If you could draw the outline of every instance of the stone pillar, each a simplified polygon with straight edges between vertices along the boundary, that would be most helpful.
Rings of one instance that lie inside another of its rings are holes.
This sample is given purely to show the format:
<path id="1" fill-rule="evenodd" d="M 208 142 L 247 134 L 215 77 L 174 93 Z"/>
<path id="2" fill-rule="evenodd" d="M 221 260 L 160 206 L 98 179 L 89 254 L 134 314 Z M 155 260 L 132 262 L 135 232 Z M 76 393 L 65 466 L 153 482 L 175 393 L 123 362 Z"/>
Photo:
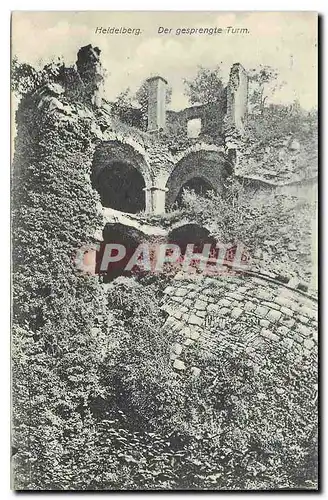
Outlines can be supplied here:
<path id="1" fill-rule="evenodd" d="M 248 77 L 246 71 L 240 63 L 236 63 L 231 67 L 229 81 L 227 87 L 227 121 L 230 126 L 235 127 L 238 131 L 243 132 L 247 116 L 248 94 Z"/>
<path id="2" fill-rule="evenodd" d="M 84 86 L 84 98 L 97 107 L 100 107 L 102 102 L 103 85 L 104 77 L 103 71 L 100 59 L 100 49 L 89 44 L 89 45 L 80 48 L 77 55 L 76 66 Z"/>
<path id="3" fill-rule="evenodd" d="M 167 82 L 163 77 L 158 76 L 147 79 L 148 87 L 148 131 L 154 131 L 165 130 L 166 124 L 166 90 Z"/>
<path id="4" fill-rule="evenodd" d="M 155 186 L 144 188 L 145 193 L 146 197 L 146 212 L 149 213 L 160 214 L 165 213 L 165 193 L 169 190 L 166 188 L 162 188 Z"/>

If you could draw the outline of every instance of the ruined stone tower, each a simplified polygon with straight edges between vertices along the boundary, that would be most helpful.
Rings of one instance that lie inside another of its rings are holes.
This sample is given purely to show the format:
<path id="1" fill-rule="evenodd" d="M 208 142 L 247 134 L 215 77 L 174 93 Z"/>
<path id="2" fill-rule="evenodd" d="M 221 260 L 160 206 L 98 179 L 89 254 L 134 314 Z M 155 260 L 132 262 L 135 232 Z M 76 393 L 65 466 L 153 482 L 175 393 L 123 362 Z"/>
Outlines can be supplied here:
<path id="1" fill-rule="evenodd" d="M 155 76 L 147 80 L 148 86 L 148 131 L 150 132 L 154 131 L 165 130 L 166 124 L 166 93 L 167 81 L 163 78 L 159 76 Z"/>
<path id="2" fill-rule="evenodd" d="M 210 228 L 186 219 L 172 220 L 164 214 L 179 206 L 184 188 L 189 188 L 201 195 L 210 189 L 223 196 L 227 179 L 235 174 L 238 143 L 232 144 L 233 133 L 240 137 L 243 133 L 247 118 L 247 104 L 248 80 L 246 70 L 238 62 L 232 66 L 227 87 L 212 103 L 189 107 L 180 111 L 166 110 L 166 80 L 159 75 L 148 80 L 148 128 L 135 126 L 114 114 L 112 104 L 101 99 L 102 72 L 99 49 L 89 45 L 79 49 L 75 71 L 76 94 L 66 95 L 68 85 L 60 83 L 49 83 L 35 93 L 38 111 L 58 123 L 70 134 L 73 129 L 87 130 L 90 172 L 85 176 L 91 192 L 98 198 L 97 210 L 102 222 L 92 239 L 99 246 L 110 241 L 122 242 L 132 249 L 147 241 L 165 242 L 180 241 L 217 243 Z M 188 349 L 196 343 L 210 350 L 210 342 L 215 341 L 229 347 L 231 339 L 259 365 L 258 346 L 271 341 L 298 356 L 313 357 L 316 349 L 316 300 L 307 294 L 307 289 L 289 281 L 291 276 L 283 277 L 274 273 L 261 273 L 257 270 L 228 280 L 219 276 L 214 280 L 202 277 L 197 281 L 183 277 L 166 289 L 163 307 L 166 318 L 164 327 L 175 332 L 177 343 L 171 357 L 174 368 L 181 371 L 196 368 L 188 366 Z M 215 338 L 207 338 L 212 312 L 219 320 L 215 327 Z M 255 179 L 261 189 L 269 194 L 278 187 Z M 241 322 L 246 325 L 243 339 L 233 337 L 236 323 L 239 329 Z M 188 133 L 190 121 L 196 121 L 200 125 L 192 136 Z M 229 326 L 230 332 L 228 341 L 224 336 Z M 251 179 L 242 177 L 244 184 Z"/>

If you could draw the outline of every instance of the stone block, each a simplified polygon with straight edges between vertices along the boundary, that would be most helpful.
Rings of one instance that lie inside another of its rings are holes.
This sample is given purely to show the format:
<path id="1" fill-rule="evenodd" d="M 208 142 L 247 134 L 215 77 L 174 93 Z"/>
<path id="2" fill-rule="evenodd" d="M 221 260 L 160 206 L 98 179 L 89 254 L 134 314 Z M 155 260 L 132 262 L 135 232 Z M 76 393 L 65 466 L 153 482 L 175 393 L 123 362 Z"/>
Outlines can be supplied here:
<path id="1" fill-rule="evenodd" d="M 221 309 L 217 312 L 218 316 L 225 316 L 229 314 L 230 313 L 230 309 L 226 308 L 223 308 Z"/>
<path id="2" fill-rule="evenodd" d="M 166 321 L 165 323 L 166 327 L 170 327 L 171 325 L 175 323 L 175 321 L 173 317 L 171 316 L 169 316 Z"/>
<path id="3" fill-rule="evenodd" d="M 285 345 L 289 348 L 291 348 L 293 346 L 294 342 L 294 340 L 290 338 L 284 337 L 282 341 L 284 345 Z"/>
<path id="4" fill-rule="evenodd" d="M 285 326 L 280 326 L 277 330 L 278 333 L 282 336 L 287 336 L 289 333 L 289 329 Z"/>
<path id="5" fill-rule="evenodd" d="M 265 319 L 261 319 L 260 321 L 260 325 L 266 328 L 270 325 L 270 322 L 269 321 Z"/>
<path id="6" fill-rule="evenodd" d="M 294 312 L 294 311 L 289 308 L 288 308 L 284 306 L 282 306 L 281 309 L 281 313 L 288 316 L 293 316 Z"/>
<path id="7" fill-rule="evenodd" d="M 201 300 L 196 300 L 194 306 L 195 309 L 201 310 L 205 310 L 207 306 L 207 303 Z"/>
<path id="8" fill-rule="evenodd" d="M 182 312 L 180 310 L 176 310 L 174 313 L 174 317 L 177 319 L 181 319 L 182 315 Z"/>
<path id="9" fill-rule="evenodd" d="M 210 304 L 207 306 L 207 310 L 209 313 L 214 312 L 216 313 L 217 312 L 220 310 L 220 306 L 217 305 L 219 304 Z"/>
<path id="10" fill-rule="evenodd" d="M 177 303 L 182 304 L 183 301 L 184 303 L 184 299 L 181 297 L 179 297 L 175 295 L 173 295 L 172 300 L 174 300 L 174 302 L 179 302 Z"/>
<path id="11" fill-rule="evenodd" d="M 207 314 L 207 312 L 205 311 L 198 310 L 197 312 L 196 310 L 196 315 L 200 317 L 205 318 Z"/>
<path id="12" fill-rule="evenodd" d="M 237 307 L 236 307 L 232 310 L 231 315 L 231 317 L 236 319 L 240 317 L 239 316 L 243 313 L 243 310 Z"/>
<path id="13" fill-rule="evenodd" d="M 279 339 L 279 337 L 275 334 L 269 330 L 264 328 L 261 331 L 261 335 L 271 340 L 278 341 Z"/>
<path id="14" fill-rule="evenodd" d="M 312 319 L 317 319 L 317 311 L 316 307 L 312 309 L 311 308 L 306 306 L 302 306 L 299 312 L 305 316 L 306 316 Z"/>
<path id="15" fill-rule="evenodd" d="M 198 377 L 200 375 L 201 371 L 198 367 L 191 367 L 191 371 L 193 376 L 196 377 Z"/>
<path id="16" fill-rule="evenodd" d="M 297 309 L 297 304 L 293 302 L 290 298 L 282 294 L 275 297 L 274 302 L 282 306 L 284 306 L 292 309 L 293 310 Z"/>
<path id="17" fill-rule="evenodd" d="M 277 310 L 271 309 L 268 313 L 266 317 L 269 321 L 273 322 L 277 322 L 280 318 L 281 316 L 281 312 Z"/>
<path id="18" fill-rule="evenodd" d="M 295 320 L 289 317 L 282 317 L 280 321 L 283 325 L 289 327 L 287 328 L 292 328 L 295 323 Z"/>
<path id="19" fill-rule="evenodd" d="M 311 336 L 311 330 L 306 326 L 301 323 L 297 324 L 297 332 L 299 332 L 303 337 L 307 337 Z"/>
<path id="20" fill-rule="evenodd" d="M 293 336 L 294 341 L 298 343 L 299 344 L 303 344 L 304 339 L 299 333 L 295 332 L 294 331 Z"/>
<path id="21" fill-rule="evenodd" d="M 244 296 L 239 293 L 235 292 L 228 292 L 227 295 L 232 298 L 238 301 L 242 301 L 244 298 Z"/>
<path id="22" fill-rule="evenodd" d="M 177 369 L 178 370 L 185 370 L 186 368 L 185 363 L 182 361 L 178 359 L 175 359 L 174 363 L 173 364 L 173 368 Z"/>
<path id="23" fill-rule="evenodd" d="M 255 309 L 254 314 L 261 317 L 265 317 L 266 316 L 268 312 L 268 308 L 267 307 L 259 306 Z"/>
<path id="24" fill-rule="evenodd" d="M 262 328 L 261 331 L 261 335 L 266 338 L 270 338 L 271 332 L 271 331 L 265 328 Z"/>
<path id="25" fill-rule="evenodd" d="M 305 324 L 307 324 L 309 322 L 309 318 L 301 315 L 299 315 L 298 318 L 298 320 Z"/>
<path id="26" fill-rule="evenodd" d="M 197 340 L 199 338 L 201 331 L 199 329 L 193 328 L 190 333 L 190 338 L 193 340 Z"/>
<path id="27" fill-rule="evenodd" d="M 191 314 L 188 321 L 190 325 L 197 325 L 201 326 L 202 325 L 204 320 L 202 320 L 204 319 L 199 317 L 194 314 Z"/>
<path id="28" fill-rule="evenodd" d="M 217 304 L 219 305 L 217 306 L 224 307 L 229 307 L 231 306 L 231 302 L 229 300 L 225 299 L 221 299 Z"/>
<path id="29" fill-rule="evenodd" d="M 183 288 L 181 287 L 176 290 L 174 295 L 178 297 L 183 297 L 187 294 L 189 290 L 187 288 Z"/>
<path id="30" fill-rule="evenodd" d="M 177 343 L 173 346 L 173 352 L 178 355 L 181 354 L 182 350 L 183 350 L 183 346 L 181 344 Z"/>
<path id="31" fill-rule="evenodd" d="M 313 341 L 310 339 L 306 339 L 305 338 L 304 343 L 305 348 L 310 350 L 313 349 L 314 345 L 315 345 Z"/>
<path id="32" fill-rule="evenodd" d="M 272 294 L 266 290 L 259 288 L 256 292 L 256 296 L 261 299 L 265 299 L 270 300 L 272 296 Z"/>
<path id="33" fill-rule="evenodd" d="M 253 311 L 256 307 L 256 304 L 252 302 L 249 301 L 245 303 L 244 308 L 245 311 L 249 312 Z"/>
<path id="34" fill-rule="evenodd" d="M 186 327 L 182 329 L 181 332 L 182 335 L 188 338 L 190 337 L 190 333 L 191 333 L 190 327 Z"/>
<path id="35" fill-rule="evenodd" d="M 262 305 L 268 307 L 270 309 L 275 309 L 280 310 L 280 305 L 279 305 L 274 302 L 270 301 L 271 302 L 265 301 L 264 302 L 263 300 Z"/>
<path id="36" fill-rule="evenodd" d="M 172 331 L 175 332 L 179 331 L 180 333 L 182 326 L 182 325 L 180 321 L 178 320 L 172 324 Z"/>

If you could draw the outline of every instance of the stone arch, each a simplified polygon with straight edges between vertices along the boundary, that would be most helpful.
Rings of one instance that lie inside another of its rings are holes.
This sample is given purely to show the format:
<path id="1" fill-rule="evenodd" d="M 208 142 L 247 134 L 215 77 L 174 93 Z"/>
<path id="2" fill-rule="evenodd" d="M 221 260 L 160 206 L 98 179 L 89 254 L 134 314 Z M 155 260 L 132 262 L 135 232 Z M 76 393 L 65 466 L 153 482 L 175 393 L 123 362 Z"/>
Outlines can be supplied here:
<path id="1" fill-rule="evenodd" d="M 168 234 L 168 242 L 171 243 L 176 244 L 180 247 L 181 255 L 184 255 L 186 248 L 187 244 L 194 244 L 194 252 L 202 252 L 204 245 L 210 243 L 212 248 L 215 249 L 217 243 L 213 236 L 211 236 L 210 231 L 206 228 L 196 223 L 189 222 L 174 226 Z"/>
<path id="2" fill-rule="evenodd" d="M 119 276 L 125 275 L 126 276 L 130 276 L 132 272 L 124 271 L 124 269 L 129 260 L 140 243 L 146 240 L 145 234 L 144 234 L 139 230 L 133 227 L 126 226 L 120 223 L 116 223 L 112 224 L 106 224 L 103 230 L 103 241 L 98 252 L 96 266 L 96 273 L 102 276 L 104 283 L 109 282 Z M 124 257 L 119 261 L 111 264 L 107 271 L 101 272 L 100 267 L 106 245 L 107 243 L 119 244 L 124 246 L 126 253 Z"/>
<path id="3" fill-rule="evenodd" d="M 191 151 L 187 155 L 180 157 L 167 179 L 166 186 L 166 209 L 170 208 L 176 201 L 180 194 L 181 189 L 185 186 L 197 186 L 198 179 L 199 191 L 210 189 L 220 192 L 222 188 L 224 180 L 229 174 L 229 164 L 223 153 L 220 149 L 216 148 L 212 150 L 209 149 L 203 150 L 202 149 Z"/>
<path id="4" fill-rule="evenodd" d="M 116 141 L 108 141 L 100 145 L 95 151 L 92 168 L 92 183 L 95 188 L 99 192 L 103 206 L 130 213 L 136 213 L 146 209 L 146 203 L 145 190 L 151 185 L 150 170 L 148 165 L 143 156 L 130 145 Z"/>

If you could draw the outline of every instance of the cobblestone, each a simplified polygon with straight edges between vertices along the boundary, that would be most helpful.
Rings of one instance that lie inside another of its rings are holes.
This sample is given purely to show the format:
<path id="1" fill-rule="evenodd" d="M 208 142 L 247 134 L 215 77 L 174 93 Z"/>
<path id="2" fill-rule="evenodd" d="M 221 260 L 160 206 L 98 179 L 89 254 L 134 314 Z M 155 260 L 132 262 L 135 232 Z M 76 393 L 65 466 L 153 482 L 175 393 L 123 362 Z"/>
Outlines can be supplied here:
<path id="1" fill-rule="evenodd" d="M 216 349 L 224 351 L 228 347 L 238 352 L 247 351 L 261 366 L 261 349 L 271 342 L 278 343 L 286 349 L 287 359 L 293 359 L 297 356 L 315 356 L 317 344 L 316 302 L 280 285 L 271 284 L 266 291 L 261 280 L 261 286 L 254 287 L 254 280 L 250 279 L 246 287 L 239 278 L 221 279 L 204 279 L 178 285 L 177 289 L 170 287 L 165 288 L 162 308 L 168 315 L 165 325 L 176 337 L 177 341 L 172 349 L 171 358 L 177 372 L 198 367 L 187 367 L 187 362 L 177 358 L 194 345 L 206 350 Z"/>
<path id="2" fill-rule="evenodd" d="M 281 312 L 273 309 L 271 309 L 268 313 L 266 317 L 269 321 L 273 322 L 277 322 L 280 318 L 281 316 Z"/>

